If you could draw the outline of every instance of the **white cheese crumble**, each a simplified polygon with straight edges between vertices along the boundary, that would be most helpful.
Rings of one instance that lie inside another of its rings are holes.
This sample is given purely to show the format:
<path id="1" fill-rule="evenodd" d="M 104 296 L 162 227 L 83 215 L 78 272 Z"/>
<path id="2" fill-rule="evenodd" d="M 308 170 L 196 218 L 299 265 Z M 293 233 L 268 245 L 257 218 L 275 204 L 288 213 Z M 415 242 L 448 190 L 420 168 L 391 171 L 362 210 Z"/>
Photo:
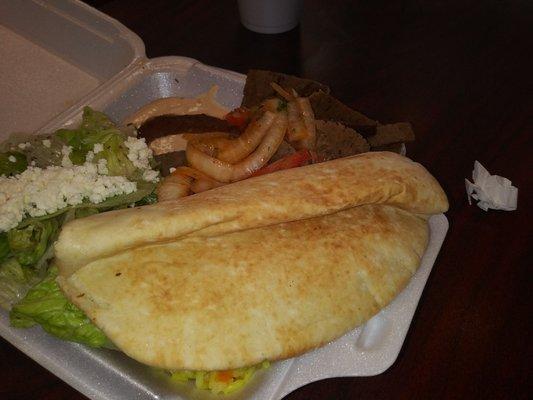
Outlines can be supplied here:
<path id="1" fill-rule="evenodd" d="M 92 162 L 94 158 L 94 152 L 92 151 L 88 151 L 86 155 L 86 161 L 88 162 Z"/>
<path id="2" fill-rule="evenodd" d="M 149 169 L 146 170 L 145 169 L 142 176 L 144 180 L 148 182 L 157 182 L 159 173 L 157 171 Z"/>
<path id="3" fill-rule="evenodd" d="M 0 176 L 0 232 L 9 230 L 16 227 L 24 218 L 41 216 L 53 213 L 66 207 L 77 205 L 85 201 L 97 204 L 112 196 L 132 193 L 137 190 L 137 184 L 122 176 L 109 176 L 106 158 L 97 159 L 96 155 L 104 150 L 103 143 L 96 143 L 91 151 L 86 154 L 86 161 L 82 166 L 73 165 L 70 155 L 74 149 L 70 146 L 63 146 L 61 151 L 56 154 L 61 157 L 61 166 L 50 166 L 46 168 L 35 167 L 34 160 L 23 173 L 10 177 Z M 150 162 L 152 152 L 143 138 L 128 137 L 125 143 L 128 150 L 128 158 L 135 167 L 139 169 L 145 181 L 154 182 L 159 181 L 159 172 L 151 169 Z M 18 145 L 22 150 L 30 147 L 31 143 L 27 142 Z M 45 139 L 41 142 L 46 148 L 51 146 L 51 140 Z M 10 156 L 9 161 L 16 162 L 16 157 Z"/>
<path id="4" fill-rule="evenodd" d="M 169 173 L 171 174 L 175 172 L 176 170 L 176 168 L 172 167 L 169 168 Z"/>
<path id="5" fill-rule="evenodd" d="M 11 154 L 8 158 L 9 161 L 13 163 L 15 163 L 17 161 L 15 156 L 12 155 Z"/>
<path id="6" fill-rule="evenodd" d="M 132 137 L 128 137 L 124 145 L 128 148 L 128 159 L 132 162 L 134 166 L 140 169 L 145 169 L 149 168 L 149 158 L 151 155 L 151 151 L 147 146 L 144 138 L 139 139 Z"/>
<path id="7" fill-rule="evenodd" d="M 70 146 L 65 146 L 65 144 L 62 148 L 61 153 L 63 157 L 62 158 L 61 165 L 64 167 L 71 167 L 74 165 L 73 164 L 69 157 L 72 151 L 72 147 Z"/>
<path id="8" fill-rule="evenodd" d="M 107 164 L 107 160 L 105 159 L 100 159 L 99 161 L 98 159 L 97 170 L 98 168 L 98 173 L 103 175 L 107 175 L 109 171 L 108 172 Z"/>
<path id="9" fill-rule="evenodd" d="M 103 144 L 101 143 L 96 143 L 93 147 L 93 153 L 96 154 L 102 151 L 103 151 Z"/>
<path id="10" fill-rule="evenodd" d="M 137 184 L 121 176 L 108 176 L 100 174 L 100 166 L 87 162 L 83 165 L 63 167 L 51 166 L 44 169 L 35 167 L 30 167 L 22 173 L 13 177 L 0 177 L 0 231 L 6 231 L 16 227 L 26 216 L 34 217 L 53 213 L 63 208 L 81 203 L 85 199 L 93 203 L 99 203 L 110 197 L 134 192 L 137 188 Z"/>
<path id="11" fill-rule="evenodd" d="M 157 172 L 151 169 L 150 163 L 150 159 L 153 155 L 152 150 L 148 147 L 144 138 L 136 138 L 131 136 L 127 138 L 124 144 L 128 149 L 128 158 L 136 168 L 140 169 L 143 173 L 143 179 L 146 181 L 156 182 L 159 180 Z"/>

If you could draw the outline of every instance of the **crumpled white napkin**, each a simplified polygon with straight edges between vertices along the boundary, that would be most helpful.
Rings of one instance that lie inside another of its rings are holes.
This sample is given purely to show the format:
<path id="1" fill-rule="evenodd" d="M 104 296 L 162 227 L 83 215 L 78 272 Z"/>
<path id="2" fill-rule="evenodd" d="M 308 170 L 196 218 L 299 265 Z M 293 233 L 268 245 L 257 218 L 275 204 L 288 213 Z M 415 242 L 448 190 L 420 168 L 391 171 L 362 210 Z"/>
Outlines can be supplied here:
<path id="1" fill-rule="evenodd" d="M 509 211 L 516 210 L 517 204 L 518 189 L 514 187 L 509 179 L 496 175 L 492 175 L 477 161 L 475 161 L 474 168 L 472 176 L 474 183 L 470 182 L 467 178 L 465 181 L 468 203 L 472 205 L 471 198 L 478 200 L 477 206 L 486 211 L 492 209 Z"/>

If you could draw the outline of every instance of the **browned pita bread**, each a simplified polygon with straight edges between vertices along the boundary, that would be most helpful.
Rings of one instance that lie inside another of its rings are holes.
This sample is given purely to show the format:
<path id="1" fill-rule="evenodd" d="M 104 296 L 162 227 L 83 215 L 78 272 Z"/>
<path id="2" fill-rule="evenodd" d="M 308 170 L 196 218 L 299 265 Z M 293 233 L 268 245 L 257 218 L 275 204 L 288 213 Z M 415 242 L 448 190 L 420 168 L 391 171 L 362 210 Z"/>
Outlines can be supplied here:
<path id="1" fill-rule="evenodd" d="M 72 222 L 65 227 L 56 246 L 57 262 L 60 268 L 59 283 L 69 298 L 83 310 L 124 353 L 146 364 L 169 369 L 219 370 L 250 365 L 265 359 L 274 360 L 294 356 L 332 340 L 365 321 L 391 301 L 406 284 L 418 267 L 428 239 L 427 215 L 447 210 L 447 200 L 440 186 L 423 167 L 403 157 L 390 153 L 367 153 L 357 156 L 253 178 L 176 201 L 99 215 Z"/>

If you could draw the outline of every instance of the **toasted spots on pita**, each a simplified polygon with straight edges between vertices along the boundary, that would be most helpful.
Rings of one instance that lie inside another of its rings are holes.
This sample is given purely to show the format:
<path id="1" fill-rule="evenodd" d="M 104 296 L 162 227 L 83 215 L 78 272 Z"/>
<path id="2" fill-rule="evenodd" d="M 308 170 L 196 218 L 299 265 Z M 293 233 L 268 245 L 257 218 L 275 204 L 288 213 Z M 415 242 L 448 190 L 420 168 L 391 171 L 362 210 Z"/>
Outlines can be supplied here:
<path id="1" fill-rule="evenodd" d="M 73 302 L 83 309 L 118 347 L 132 357 L 146 364 L 167 369 L 219 370 L 251 365 L 265 359 L 274 360 L 295 356 L 332 340 L 365 321 L 385 306 L 401 291 L 417 268 L 427 241 L 426 222 L 415 215 L 390 206 L 372 204 L 353 208 L 328 215 L 239 231 L 202 240 L 191 237 L 169 242 L 144 246 L 92 262 L 61 283 L 68 296 L 82 290 L 98 300 L 94 303 L 82 298 L 72 298 Z M 123 272 L 120 280 L 112 279 L 118 268 Z"/>

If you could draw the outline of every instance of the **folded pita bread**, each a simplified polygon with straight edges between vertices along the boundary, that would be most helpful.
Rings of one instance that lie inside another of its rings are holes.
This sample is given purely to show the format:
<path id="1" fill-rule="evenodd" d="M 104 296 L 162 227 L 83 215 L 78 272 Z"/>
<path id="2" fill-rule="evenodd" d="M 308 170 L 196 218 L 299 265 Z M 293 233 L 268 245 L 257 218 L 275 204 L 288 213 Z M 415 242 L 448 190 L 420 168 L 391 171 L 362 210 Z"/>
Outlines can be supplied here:
<path id="1" fill-rule="evenodd" d="M 394 153 L 366 153 L 361 155 L 257 177 L 171 202 L 102 214 L 71 222 L 65 226 L 56 245 L 56 260 L 60 270 L 59 282 L 66 295 L 88 315 L 121 350 L 142 363 L 168 369 L 217 370 L 247 366 L 261 361 L 287 358 L 327 343 L 367 320 L 390 302 L 405 286 L 418 267 L 428 241 L 427 216 L 448 210 L 446 196 L 436 181 L 422 166 Z"/>

